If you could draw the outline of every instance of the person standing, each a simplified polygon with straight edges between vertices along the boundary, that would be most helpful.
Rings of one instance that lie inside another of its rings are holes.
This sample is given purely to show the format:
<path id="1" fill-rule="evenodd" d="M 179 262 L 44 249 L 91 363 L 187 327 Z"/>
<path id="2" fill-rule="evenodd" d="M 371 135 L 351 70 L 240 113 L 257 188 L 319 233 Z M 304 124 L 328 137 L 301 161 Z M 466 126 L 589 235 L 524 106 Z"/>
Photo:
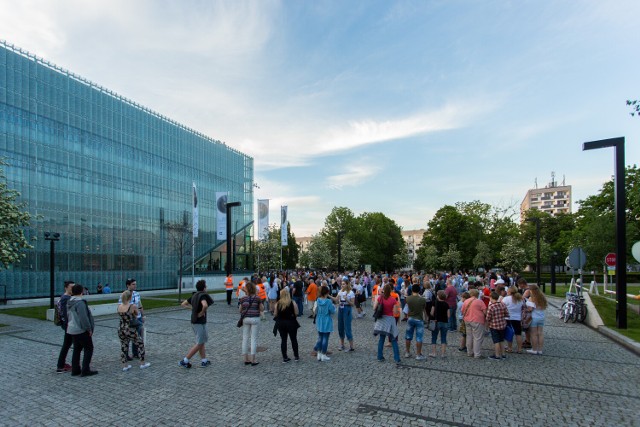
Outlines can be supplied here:
<path id="1" fill-rule="evenodd" d="M 398 364 L 400 363 L 400 358 L 398 344 L 398 337 L 399 333 L 396 320 L 394 316 L 394 306 L 399 303 L 397 299 L 391 296 L 392 290 L 392 285 L 388 283 L 384 285 L 381 295 L 376 300 L 373 309 L 375 313 L 378 304 L 382 304 L 382 317 L 376 320 L 374 327 L 374 334 L 379 336 L 377 356 L 378 361 L 383 362 L 385 359 L 383 353 L 385 337 L 389 336 L 393 350 L 394 361 Z"/>
<path id="2" fill-rule="evenodd" d="M 333 323 L 332 316 L 337 311 L 329 295 L 330 292 L 328 287 L 322 286 L 320 290 L 320 296 L 316 302 L 316 327 L 318 334 L 318 342 L 316 343 L 317 353 L 317 360 L 325 362 L 331 360 L 327 355 L 328 349 L 328 345 L 330 334 L 333 330 Z"/>
<path id="3" fill-rule="evenodd" d="M 129 345 L 129 341 L 135 341 L 137 347 L 139 352 L 140 360 L 140 368 L 144 369 L 149 367 L 151 363 L 145 362 L 145 347 L 142 339 L 138 334 L 136 328 L 131 326 L 131 321 L 137 317 L 137 306 L 130 304 L 131 298 L 131 293 L 128 289 L 122 293 L 121 297 L 122 303 L 117 307 L 117 312 L 120 317 L 120 322 L 118 330 L 118 334 L 121 344 L 121 354 L 122 370 L 126 372 L 131 369 L 131 365 L 127 363 L 127 354 Z"/>
<path id="4" fill-rule="evenodd" d="M 314 307 L 317 299 L 318 289 L 314 279 L 312 277 L 306 291 L 307 299 L 308 302 L 310 307 Z M 313 318 L 313 314 L 312 314 L 307 317 L 312 318 Z"/>
<path id="5" fill-rule="evenodd" d="M 487 308 L 482 300 L 478 299 L 479 293 L 477 289 L 469 290 L 470 298 L 465 301 L 461 309 L 463 315 L 463 319 L 465 323 L 467 338 L 466 344 L 468 356 L 478 359 L 483 358 L 481 353 L 482 343 L 484 336 L 484 332 L 485 316 Z"/>
<path id="6" fill-rule="evenodd" d="M 109 283 L 106 283 L 103 289 L 103 294 L 111 294 L 111 289 Z"/>
<path id="7" fill-rule="evenodd" d="M 186 368 L 191 368 L 190 358 L 199 353 L 201 360 L 201 366 L 204 367 L 210 365 L 210 362 L 206 357 L 205 345 L 208 340 L 208 336 L 206 324 L 207 322 L 207 310 L 213 304 L 213 300 L 206 291 L 206 284 L 205 280 L 199 280 L 196 284 L 196 288 L 197 292 L 193 294 L 190 298 L 182 302 L 181 306 L 185 308 L 191 308 L 191 322 L 195 337 L 196 343 L 188 352 L 184 358 L 179 362 L 179 366 Z"/>
<path id="8" fill-rule="evenodd" d="M 343 281 L 341 290 L 338 294 L 338 302 L 339 306 L 338 315 L 338 330 L 340 342 L 339 351 L 345 351 L 350 352 L 354 351 L 353 342 L 352 324 L 353 312 L 353 308 L 355 300 L 355 295 L 351 288 L 349 281 Z M 345 349 L 344 343 L 345 335 L 349 343 L 349 350 Z"/>
<path id="9" fill-rule="evenodd" d="M 448 305 L 449 309 L 449 313 L 448 328 L 451 333 L 457 330 L 457 324 L 456 320 L 457 300 L 458 292 L 451 278 L 448 278 L 446 287 L 444 291 L 445 293 L 445 299 Z"/>
<path id="10" fill-rule="evenodd" d="M 506 359 L 506 355 L 504 353 L 505 330 L 507 325 L 507 320 L 509 316 L 509 312 L 507 306 L 503 303 L 498 301 L 500 296 L 497 292 L 493 291 L 490 296 L 491 300 L 486 315 L 486 324 L 491 332 L 492 340 L 494 344 L 494 355 L 488 358 L 492 360 L 499 360 Z"/>
<path id="11" fill-rule="evenodd" d="M 531 344 L 532 348 L 527 350 L 527 353 L 539 355 L 543 355 L 544 338 L 543 333 L 543 329 L 545 317 L 545 311 L 547 307 L 547 302 L 545 296 L 540 290 L 538 285 L 532 284 L 529 287 L 530 296 L 526 302 L 526 307 L 525 309 L 531 312 L 532 320 L 529 328 L 531 336 Z"/>
<path id="12" fill-rule="evenodd" d="M 71 291 L 72 295 L 67 304 L 67 314 L 68 318 L 67 333 L 72 336 L 73 345 L 74 347 L 72 357 L 72 368 L 71 372 L 72 376 L 92 376 L 99 372 L 90 369 L 90 365 L 94 348 L 92 338 L 94 327 L 94 320 L 86 301 L 81 298 L 84 290 L 83 286 L 78 284 L 74 284 Z M 80 355 L 83 351 L 83 356 L 82 367 L 80 364 Z"/>
<path id="13" fill-rule="evenodd" d="M 304 284 L 299 276 L 298 276 L 293 284 L 293 288 L 292 295 L 294 301 L 298 307 L 298 315 L 299 317 L 303 315 L 303 310 Z"/>
<path id="14" fill-rule="evenodd" d="M 282 290 L 280 293 L 280 299 L 276 305 L 275 310 L 275 316 L 276 328 L 280 335 L 281 339 L 281 351 L 284 363 L 287 363 L 291 361 L 287 354 L 287 339 L 290 338 L 295 361 L 299 361 L 299 357 L 297 335 L 297 330 L 300 326 L 297 320 L 297 305 L 293 303 L 288 291 Z"/>
<path id="15" fill-rule="evenodd" d="M 436 301 L 431 313 L 436 322 L 436 328 L 432 332 L 431 336 L 432 350 L 429 356 L 435 358 L 437 354 L 437 340 L 438 334 L 440 334 L 441 352 L 441 356 L 443 359 L 446 355 L 447 339 L 447 333 L 449 322 L 449 317 L 451 314 L 449 307 L 446 301 L 446 294 L 444 290 L 437 291 Z"/>
<path id="16" fill-rule="evenodd" d="M 67 306 L 72 294 L 72 289 L 75 284 L 73 281 L 64 281 L 64 292 L 57 303 L 60 317 L 60 325 L 64 332 L 64 337 L 63 344 L 60 351 L 57 364 L 57 373 L 63 373 L 71 371 L 71 365 L 66 363 L 66 358 L 73 341 L 72 335 L 68 334 L 67 331 L 68 321 Z"/>
<path id="17" fill-rule="evenodd" d="M 226 278 L 225 280 L 225 284 L 227 303 L 228 305 L 232 305 L 231 304 L 233 289 L 233 277 L 230 273 Z"/>
<path id="18" fill-rule="evenodd" d="M 522 338 L 522 332 L 521 319 L 523 302 L 523 298 L 514 285 L 508 289 L 508 295 L 502 301 L 506 306 L 509 312 L 509 318 L 508 323 L 514 330 L 514 336 L 517 346 L 517 353 L 522 353 L 522 347 L 523 343 Z M 508 353 L 513 353 L 513 340 L 507 343 L 507 347 L 505 351 Z"/>
<path id="19" fill-rule="evenodd" d="M 131 304 L 135 305 L 137 309 L 137 315 L 135 319 L 132 323 L 132 326 L 135 326 L 138 337 L 143 337 L 143 330 L 144 320 L 145 320 L 143 307 L 141 301 L 140 294 L 136 291 L 137 287 L 136 279 L 130 278 L 126 280 L 126 287 L 131 293 Z M 136 343 L 132 339 L 131 344 L 133 358 L 140 358 L 139 357 L 139 352 Z M 120 297 L 118 303 L 122 305 L 122 297 Z M 127 360 L 131 362 L 132 358 L 127 355 Z"/>
<path id="20" fill-rule="evenodd" d="M 244 359 L 244 364 L 255 366 L 259 364 L 256 360 L 257 344 L 260 321 L 261 314 L 264 309 L 263 303 L 257 295 L 257 290 L 256 285 L 252 282 L 246 282 L 245 289 L 247 295 L 240 299 L 239 304 L 240 313 L 244 316 L 242 326 L 243 333 L 242 340 L 242 355 Z"/>
<path id="21" fill-rule="evenodd" d="M 408 317 L 407 328 L 405 336 L 406 351 L 404 356 L 407 358 L 411 357 L 411 343 L 415 330 L 416 342 L 416 360 L 424 360 L 425 358 L 422 354 L 422 347 L 424 331 L 424 313 L 426 306 L 426 300 L 418 294 L 420 286 L 417 284 L 412 284 L 412 294 L 406 298 L 406 303 L 408 306 Z"/>

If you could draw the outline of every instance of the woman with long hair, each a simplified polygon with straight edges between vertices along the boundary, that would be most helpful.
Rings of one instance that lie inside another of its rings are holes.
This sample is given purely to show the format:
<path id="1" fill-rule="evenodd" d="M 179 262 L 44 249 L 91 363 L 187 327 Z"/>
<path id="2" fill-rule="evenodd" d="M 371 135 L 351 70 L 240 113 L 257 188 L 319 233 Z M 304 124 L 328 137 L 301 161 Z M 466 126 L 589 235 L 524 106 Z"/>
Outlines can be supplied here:
<path id="1" fill-rule="evenodd" d="M 239 301 L 239 311 L 244 317 L 242 327 L 243 332 L 242 345 L 242 353 L 244 360 L 244 364 L 255 366 L 259 364 L 256 360 L 257 341 L 261 314 L 264 309 L 263 303 L 257 296 L 257 290 L 256 285 L 249 280 L 245 285 L 246 296 L 242 297 Z"/>
<path id="2" fill-rule="evenodd" d="M 317 351 L 317 360 L 325 362 L 331 360 L 327 355 L 329 338 L 330 334 L 333 330 L 333 321 L 332 317 L 336 310 L 336 309 L 329 294 L 330 292 L 328 287 L 322 286 L 320 291 L 320 295 L 316 302 L 316 328 L 318 332 L 318 341 L 316 345 Z"/>
<path id="3" fill-rule="evenodd" d="M 275 316 L 276 326 L 281 338 L 281 351 L 284 363 L 292 361 L 287 355 L 287 338 L 290 337 L 295 361 L 299 361 L 297 334 L 297 330 L 300 326 L 297 320 L 298 310 L 297 304 L 293 303 L 288 290 L 284 289 L 280 291 L 280 298 L 275 307 Z"/>
<path id="4" fill-rule="evenodd" d="M 338 314 L 338 330 L 340 341 L 339 351 L 346 351 L 350 352 L 354 351 L 352 328 L 353 308 L 355 301 L 355 295 L 351 288 L 351 284 L 347 281 L 343 281 L 341 289 L 338 295 L 338 303 L 339 307 Z M 349 343 L 349 349 L 346 349 L 344 345 L 345 335 Z"/>
<path id="5" fill-rule="evenodd" d="M 521 314 L 523 303 L 523 298 L 515 286 L 511 286 L 507 292 L 507 296 L 503 298 L 502 302 L 506 305 L 509 312 L 508 324 L 514 329 L 514 338 L 517 344 L 517 353 L 522 353 L 522 343 L 523 345 L 522 337 Z M 506 352 L 511 353 L 513 352 L 513 341 L 507 341 L 507 345 Z"/>
<path id="6" fill-rule="evenodd" d="M 121 298 L 122 303 L 117 308 L 117 312 L 120 318 L 120 322 L 118 330 L 118 334 L 121 344 L 121 354 L 122 370 L 126 371 L 130 370 L 132 366 L 127 363 L 127 357 L 129 342 L 132 341 L 137 346 L 140 363 L 140 368 L 144 369 L 150 366 L 150 362 L 145 362 L 145 349 L 142 337 L 139 335 L 135 326 L 131 327 L 131 320 L 137 318 L 138 314 L 138 309 L 136 305 L 131 303 L 132 294 L 130 290 L 127 290 L 122 293 Z"/>
<path id="7" fill-rule="evenodd" d="M 378 305 L 382 304 L 382 316 L 376 320 L 374 327 L 374 335 L 379 335 L 377 358 L 380 362 L 385 360 L 383 353 L 385 337 L 389 337 L 393 350 L 394 361 L 399 365 L 400 359 L 398 343 L 398 336 L 399 332 L 393 309 L 397 302 L 396 298 L 391 296 L 392 288 L 390 284 L 386 284 L 382 291 L 382 295 L 378 296 L 374 303 L 374 313 Z"/>
<path id="8" fill-rule="evenodd" d="M 544 343 L 543 329 L 545 317 L 545 311 L 547 307 L 547 301 L 544 295 L 538 286 L 534 284 L 529 285 L 530 296 L 526 303 L 526 309 L 532 313 L 532 320 L 530 326 L 531 342 L 532 348 L 526 351 L 532 354 L 542 355 Z"/>

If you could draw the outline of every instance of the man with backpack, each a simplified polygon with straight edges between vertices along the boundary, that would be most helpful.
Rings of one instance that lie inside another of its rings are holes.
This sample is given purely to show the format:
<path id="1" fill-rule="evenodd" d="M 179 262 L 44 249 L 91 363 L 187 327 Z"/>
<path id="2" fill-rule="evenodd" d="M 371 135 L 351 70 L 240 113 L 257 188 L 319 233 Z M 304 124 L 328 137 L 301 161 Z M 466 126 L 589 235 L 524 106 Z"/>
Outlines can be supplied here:
<path id="1" fill-rule="evenodd" d="M 82 285 L 75 284 L 72 288 L 72 295 L 67 304 L 67 313 L 68 317 L 67 332 L 72 338 L 74 348 L 72 356 L 72 367 L 71 374 L 75 376 L 79 375 L 83 377 L 95 375 L 99 372 L 90 369 L 90 364 L 92 357 L 94 347 L 93 346 L 92 337 L 94 329 L 94 321 L 90 310 L 86 301 L 82 299 L 83 289 Z M 80 366 L 80 353 L 84 351 L 82 366 Z"/>
<path id="2" fill-rule="evenodd" d="M 67 333 L 68 318 L 67 309 L 67 304 L 72 294 L 72 289 L 75 284 L 73 281 L 64 281 L 64 292 L 56 304 L 55 309 L 54 323 L 62 328 L 64 332 L 64 338 L 62 347 L 60 351 L 57 366 L 56 373 L 65 373 L 71 371 L 71 365 L 66 363 L 66 358 L 69 350 L 73 342 L 73 339 L 71 335 Z"/>

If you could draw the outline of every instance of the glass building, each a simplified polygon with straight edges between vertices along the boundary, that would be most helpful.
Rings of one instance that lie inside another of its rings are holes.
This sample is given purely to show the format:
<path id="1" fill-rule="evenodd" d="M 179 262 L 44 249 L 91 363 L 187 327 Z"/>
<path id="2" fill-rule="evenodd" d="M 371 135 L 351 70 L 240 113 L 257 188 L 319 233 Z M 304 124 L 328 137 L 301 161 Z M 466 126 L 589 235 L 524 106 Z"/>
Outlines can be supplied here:
<path id="1" fill-rule="evenodd" d="M 34 247 L 23 260 L 0 273 L 0 299 L 6 290 L 7 299 L 48 296 L 50 284 L 50 242 L 44 239 L 44 232 L 59 232 L 60 240 L 55 243 L 55 293 L 61 294 L 64 280 L 73 280 L 87 287 L 94 294 L 98 283 L 109 283 L 114 291 L 122 290 L 127 277 L 136 277 L 139 290 L 176 288 L 179 269 L 191 274 L 191 230 L 194 181 L 197 187 L 199 218 L 199 236 L 195 241 L 196 275 L 222 274 L 226 264 L 226 241 L 216 240 L 216 192 L 228 192 L 228 201 L 240 201 L 243 205 L 232 209 L 232 231 L 236 256 L 233 263 L 236 270 L 251 270 L 251 239 L 253 216 L 253 158 L 210 138 L 5 42 L 0 42 L 0 154 L 8 163 L 5 170 L 9 187 L 18 191 L 32 217 L 31 225 L 25 232 Z M 182 267 L 176 240 L 186 241 Z"/>

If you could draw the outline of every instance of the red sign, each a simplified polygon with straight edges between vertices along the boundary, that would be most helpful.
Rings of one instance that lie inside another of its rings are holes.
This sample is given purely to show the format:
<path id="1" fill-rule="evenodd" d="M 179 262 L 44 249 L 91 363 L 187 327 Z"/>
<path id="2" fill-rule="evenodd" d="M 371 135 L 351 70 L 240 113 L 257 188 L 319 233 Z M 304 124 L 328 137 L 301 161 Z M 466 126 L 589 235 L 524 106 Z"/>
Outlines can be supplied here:
<path id="1" fill-rule="evenodd" d="M 605 263 L 607 266 L 614 267 L 616 264 L 616 253 L 610 253 L 606 255 L 605 259 Z"/>

